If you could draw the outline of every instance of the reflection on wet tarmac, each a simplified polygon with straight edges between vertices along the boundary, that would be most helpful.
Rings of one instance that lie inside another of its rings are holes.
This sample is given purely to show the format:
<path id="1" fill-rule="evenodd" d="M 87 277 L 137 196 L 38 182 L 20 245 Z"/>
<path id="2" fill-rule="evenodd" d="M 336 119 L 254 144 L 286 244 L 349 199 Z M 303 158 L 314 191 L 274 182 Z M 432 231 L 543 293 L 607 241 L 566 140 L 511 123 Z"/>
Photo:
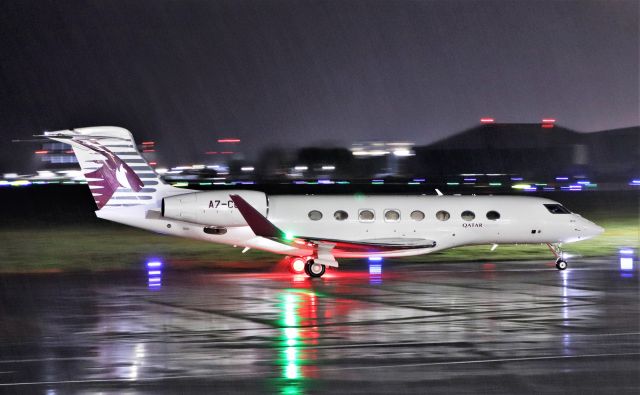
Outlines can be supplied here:
<path id="1" fill-rule="evenodd" d="M 318 344 L 317 298 L 314 292 L 298 290 L 285 290 L 280 295 L 281 320 L 279 324 L 282 335 L 277 346 L 281 349 L 280 361 L 283 381 L 279 384 L 282 394 L 288 394 L 303 393 L 305 379 L 316 378 L 316 368 L 315 364 L 316 354 L 314 347 Z"/>
<path id="2" fill-rule="evenodd" d="M 296 394 L 327 392 L 378 393 L 439 391 L 509 393 L 532 392 L 579 392 L 598 388 L 599 392 L 636 393 L 640 384 L 640 330 L 637 277 L 621 277 L 617 256 L 609 259 L 574 260 L 570 269 L 560 273 L 544 262 L 443 264 L 424 266 L 384 262 L 354 262 L 351 270 L 332 271 L 320 280 L 278 272 L 174 272 L 166 265 L 145 266 L 139 275 L 106 273 L 90 275 L 0 276 L 0 392 L 66 393 L 71 392 L 138 393 L 183 392 L 246 392 Z M 149 278 L 161 278 L 161 286 L 152 286 Z"/>

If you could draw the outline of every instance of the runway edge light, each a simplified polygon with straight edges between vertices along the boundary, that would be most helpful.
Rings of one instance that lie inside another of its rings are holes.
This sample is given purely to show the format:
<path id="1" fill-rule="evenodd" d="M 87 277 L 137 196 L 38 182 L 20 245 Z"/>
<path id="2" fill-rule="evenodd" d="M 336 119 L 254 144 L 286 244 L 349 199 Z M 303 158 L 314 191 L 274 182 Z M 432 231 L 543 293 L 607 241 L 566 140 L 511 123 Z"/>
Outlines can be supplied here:
<path id="1" fill-rule="evenodd" d="M 633 258 L 634 253 L 633 249 L 629 248 L 624 248 L 619 250 L 620 260 L 620 270 L 626 271 L 630 271 L 634 270 L 634 256 Z"/>

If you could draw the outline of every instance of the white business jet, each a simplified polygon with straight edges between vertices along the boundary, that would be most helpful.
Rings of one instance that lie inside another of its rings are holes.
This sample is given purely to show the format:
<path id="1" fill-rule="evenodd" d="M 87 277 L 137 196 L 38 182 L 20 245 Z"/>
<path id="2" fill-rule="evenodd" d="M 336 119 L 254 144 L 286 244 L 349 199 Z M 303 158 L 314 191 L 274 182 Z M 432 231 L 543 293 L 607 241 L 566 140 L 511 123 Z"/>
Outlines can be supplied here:
<path id="1" fill-rule="evenodd" d="M 305 273 L 311 277 L 322 277 L 327 267 L 339 267 L 336 258 L 397 257 L 425 254 L 466 245 L 491 244 L 547 244 L 557 258 L 556 266 L 560 271 L 567 268 L 559 245 L 587 239 L 603 233 L 603 228 L 570 211 L 557 202 L 545 198 L 514 196 L 455 196 L 341 195 L 319 196 L 272 195 L 250 190 L 198 191 L 173 187 L 164 183 L 141 155 L 130 132 L 120 127 L 90 127 L 44 133 L 44 137 L 71 145 L 81 167 L 98 208 L 96 214 L 100 218 L 160 233 L 243 247 L 245 251 L 252 248 L 289 256 L 292 270 Z"/>

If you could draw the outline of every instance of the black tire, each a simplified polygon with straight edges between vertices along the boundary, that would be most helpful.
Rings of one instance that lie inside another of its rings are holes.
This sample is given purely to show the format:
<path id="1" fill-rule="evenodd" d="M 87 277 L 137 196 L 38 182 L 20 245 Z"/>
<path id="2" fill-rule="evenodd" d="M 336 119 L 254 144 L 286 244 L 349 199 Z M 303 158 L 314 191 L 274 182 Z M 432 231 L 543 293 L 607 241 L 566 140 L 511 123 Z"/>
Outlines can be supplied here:
<path id="1" fill-rule="evenodd" d="M 326 270 L 325 266 L 321 264 L 316 264 L 313 260 L 309 260 L 306 265 L 305 267 L 305 271 L 309 277 L 314 278 L 318 278 L 325 274 Z"/>
<path id="2" fill-rule="evenodd" d="M 311 260 L 308 260 L 304 267 L 304 272 L 310 277 L 312 276 L 309 270 L 310 266 L 314 262 L 313 259 L 309 259 Z"/>
<path id="3" fill-rule="evenodd" d="M 558 259 L 556 262 L 556 268 L 561 271 L 566 269 L 567 267 L 568 266 L 566 261 L 562 259 Z"/>

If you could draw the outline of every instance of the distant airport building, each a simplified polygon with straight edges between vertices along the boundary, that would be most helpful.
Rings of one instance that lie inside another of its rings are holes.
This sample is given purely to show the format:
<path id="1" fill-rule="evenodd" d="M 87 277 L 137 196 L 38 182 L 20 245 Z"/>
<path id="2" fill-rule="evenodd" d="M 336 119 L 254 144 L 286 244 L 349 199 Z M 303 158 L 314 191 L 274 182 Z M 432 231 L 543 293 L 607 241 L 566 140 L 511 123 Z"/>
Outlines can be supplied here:
<path id="1" fill-rule="evenodd" d="M 432 144 L 415 148 L 416 155 L 412 163 L 411 172 L 425 172 L 431 175 L 444 176 L 450 174 L 479 173 L 492 174 L 520 174 L 526 177 L 555 177 L 559 175 L 575 175 L 584 173 L 591 176 L 609 176 L 626 177 L 634 175 L 640 167 L 640 128 L 637 127 L 588 133 L 580 133 L 557 125 L 541 124 L 508 124 L 488 123 L 472 128 Z"/>
<path id="2" fill-rule="evenodd" d="M 354 158 L 368 162 L 366 166 L 367 170 L 363 176 L 379 177 L 392 176 L 397 176 L 406 173 L 405 159 L 415 155 L 413 142 L 405 141 L 368 141 L 366 142 L 359 142 L 353 143 L 350 149 Z"/>
<path id="3" fill-rule="evenodd" d="M 40 148 L 34 152 L 36 160 L 43 162 L 40 167 L 50 168 L 53 167 L 69 167 L 69 164 L 76 164 L 77 160 L 70 146 L 66 144 L 57 142 L 47 142 L 42 144 Z"/>
<path id="4" fill-rule="evenodd" d="M 35 167 L 39 173 L 44 172 L 60 172 L 64 174 L 71 170 L 78 170 L 78 162 L 70 145 L 59 142 L 45 142 L 38 149 L 34 151 L 34 158 L 37 163 Z M 154 141 L 145 141 L 138 145 L 138 149 L 142 155 L 149 163 L 153 167 L 157 166 L 158 162 L 158 156 Z"/>

